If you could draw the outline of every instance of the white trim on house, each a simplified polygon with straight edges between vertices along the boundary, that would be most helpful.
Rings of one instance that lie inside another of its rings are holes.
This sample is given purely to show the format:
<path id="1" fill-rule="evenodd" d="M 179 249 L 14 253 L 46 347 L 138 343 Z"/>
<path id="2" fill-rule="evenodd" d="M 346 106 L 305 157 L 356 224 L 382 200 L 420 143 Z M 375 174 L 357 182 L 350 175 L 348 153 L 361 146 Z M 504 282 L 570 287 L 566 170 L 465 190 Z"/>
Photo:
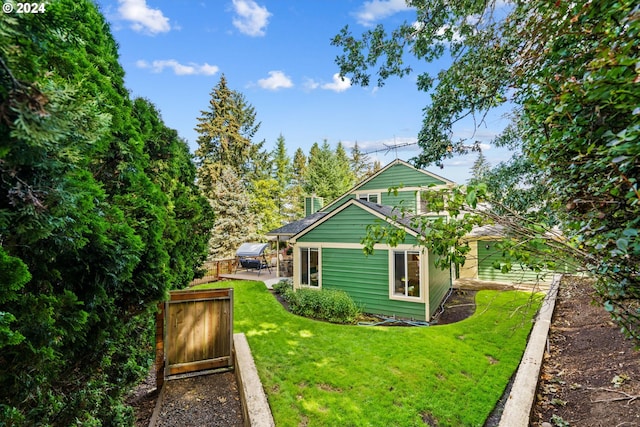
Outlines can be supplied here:
<path id="1" fill-rule="evenodd" d="M 428 279 L 428 252 L 423 248 L 411 245 L 399 245 L 396 247 L 388 247 L 388 260 L 389 280 L 388 287 L 389 293 L 388 298 L 391 300 L 420 303 L 424 303 L 428 306 L 428 290 L 429 286 Z M 395 253 L 404 251 L 406 263 L 406 252 L 419 252 L 419 297 L 403 296 L 395 294 Z M 426 307 L 428 313 L 429 307 Z"/>
<path id="2" fill-rule="evenodd" d="M 311 289 L 322 289 L 322 244 L 313 242 L 304 242 L 299 245 L 295 245 L 293 251 L 294 274 L 293 281 L 293 285 L 294 289 L 306 288 Z M 302 284 L 302 265 L 301 250 L 304 249 L 317 249 L 318 255 L 317 278 L 318 282 L 318 286 L 313 286 L 306 284 Z"/>
<path id="3" fill-rule="evenodd" d="M 355 198 L 360 200 L 365 200 L 374 203 L 381 204 L 381 198 L 382 192 L 380 191 L 373 190 L 370 190 L 366 191 L 358 191 L 354 192 Z M 374 201 L 370 200 L 371 196 L 375 196 L 376 200 Z M 366 196 L 367 197 L 363 199 L 362 196 Z"/>
<path id="4" fill-rule="evenodd" d="M 404 225 L 368 207 L 361 203 L 356 199 L 350 199 L 350 200 L 338 208 L 332 211 L 299 233 L 289 239 L 289 243 L 296 244 L 298 238 L 303 235 L 308 233 L 343 210 L 352 205 L 358 203 L 358 207 L 394 226 L 400 228 L 405 229 L 407 233 L 415 237 L 419 236 L 419 233 Z"/>

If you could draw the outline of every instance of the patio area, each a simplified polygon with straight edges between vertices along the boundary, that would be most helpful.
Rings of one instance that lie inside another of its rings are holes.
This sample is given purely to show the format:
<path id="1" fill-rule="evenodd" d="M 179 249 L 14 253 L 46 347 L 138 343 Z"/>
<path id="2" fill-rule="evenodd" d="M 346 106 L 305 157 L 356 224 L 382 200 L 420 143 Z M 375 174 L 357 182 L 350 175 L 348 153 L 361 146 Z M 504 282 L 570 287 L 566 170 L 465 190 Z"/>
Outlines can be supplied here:
<path id="1" fill-rule="evenodd" d="M 249 280 L 260 281 L 264 282 L 267 288 L 271 289 L 272 285 L 276 283 L 280 280 L 286 277 L 279 277 L 276 275 L 276 271 L 275 267 L 271 267 L 271 271 L 264 269 L 260 271 L 250 270 L 244 270 L 238 269 L 238 271 L 234 273 L 219 274 L 220 280 Z"/>

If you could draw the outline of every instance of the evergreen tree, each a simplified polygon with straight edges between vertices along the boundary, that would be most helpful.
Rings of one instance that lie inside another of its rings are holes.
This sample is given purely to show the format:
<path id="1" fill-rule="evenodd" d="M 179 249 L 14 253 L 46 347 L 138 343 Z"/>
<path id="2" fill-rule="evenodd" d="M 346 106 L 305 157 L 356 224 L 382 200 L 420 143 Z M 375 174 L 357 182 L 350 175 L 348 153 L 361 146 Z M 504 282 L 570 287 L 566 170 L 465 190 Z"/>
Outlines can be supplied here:
<path id="1" fill-rule="evenodd" d="M 357 142 L 357 140 L 351 150 L 350 163 L 351 170 L 354 174 L 356 183 L 360 182 L 369 176 L 372 172 L 373 166 L 369 156 L 361 151 Z"/>
<path id="2" fill-rule="evenodd" d="M 229 166 L 233 168 L 237 176 L 244 177 L 255 170 L 252 164 L 260 150 L 254 147 L 251 140 L 259 128 L 260 123 L 256 123 L 256 113 L 254 107 L 249 105 L 242 94 L 229 88 L 223 74 L 218 84 L 212 90 L 208 109 L 201 112 L 201 116 L 197 118 L 198 123 L 195 129 L 199 135 L 197 139 L 198 147 L 195 152 L 198 168 L 198 178 L 201 188 L 212 188 L 223 166 Z"/>
<path id="3" fill-rule="evenodd" d="M 238 247 L 243 243 L 256 239 L 256 230 L 255 217 L 250 205 L 250 197 L 241 181 L 237 175 L 233 167 L 226 165 L 221 168 L 219 179 L 215 182 L 212 193 L 211 203 L 216 216 L 209 245 L 209 251 L 211 259 L 217 259 L 233 257 Z"/>
<path id="4" fill-rule="evenodd" d="M 201 112 L 196 129 L 198 133 L 198 147 L 195 152 L 198 184 L 214 208 L 216 215 L 214 230 L 210 240 L 210 256 L 217 258 L 233 255 L 239 244 L 256 238 L 258 225 L 263 222 L 261 216 L 267 214 L 255 210 L 253 215 L 246 215 L 242 219 L 251 232 L 243 237 L 238 233 L 230 236 L 214 231 L 221 229 L 236 233 L 247 231 L 240 227 L 233 226 L 239 219 L 235 217 L 224 218 L 224 215 L 235 215 L 242 210 L 238 207 L 246 203 L 249 210 L 248 194 L 253 193 L 257 197 L 257 188 L 263 189 L 272 174 L 269 166 L 269 153 L 263 150 L 264 141 L 254 144 L 252 140 L 260 125 L 256 120 L 255 108 L 249 105 L 242 94 L 229 88 L 224 74 L 212 91 L 208 110 Z M 233 184 L 240 193 L 236 196 L 221 188 L 221 179 Z M 230 197 L 230 200 L 220 200 L 219 197 Z M 216 207 L 225 208 L 219 212 Z M 263 206 L 267 201 L 259 201 Z M 226 170 L 224 178 L 220 175 Z"/>
<path id="5" fill-rule="evenodd" d="M 304 215 L 304 195 L 305 191 L 304 188 L 306 179 L 307 167 L 307 160 L 306 156 L 301 148 L 299 148 L 295 151 L 292 166 L 292 179 L 290 191 L 291 209 L 291 213 L 292 219 L 301 219 Z"/>
<path id="6" fill-rule="evenodd" d="M 325 139 L 321 147 L 316 143 L 311 147 L 305 183 L 303 187 L 307 195 L 314 194 L 325 199 L 325 203 L 330 202 L 348 190 L 351 186 L 352 181 L 347 156 L 342 147 L 340 158 L 336 154 Z"/>
<path id="7" fill-rule="evenodd" d="M 258 240 L 264 240 L 266 237 L 266 233 L 283 225 L 283 214 L 279 211 L 278 199 L 273 196 L 280 192 L 278 181 L 273 178 L 257 179 L 252 184 L 252 190 L 249 194 L 250 208 L 256 227 L 256 235 Z"/>
<path id="8" fill-rule="evenodd" d="M 152 176 L 162 164 L 153 162 L 154 148 L 145 146 L 123 78 L 124 73 L 118 62 L 117 47 L 102 16 L 91 1 L 56 0 L 48 3 L 46 14 L 0 14 L 0 314 L 0 425 L 131 425 L 133 412 L 122 404 L 125 393 L 140 376 L 146 374 L 153 347 L 153 315 L 157 302 L 163 299 L 171 284 L 179 282 L 169 269 L 170 258 L 186 259 L 199 257 L 196 246 L 182 247 L 165 241 L 172 223 L 173 196 L 160 191 L 170 176 Z M 182 224 L 184 234 L 191 234 L 187 220 Z M 181 171 L 172 169 L 168 174 L 176 178 Z"/>
<path id="9" fill-rule="evenodd" d="M 382 168 L 381 162 L 379 160 L 375 160 L 372 167 L 371 174 L 373 174 L 381 170 Z"/>
<path id="10" fill-rule="evenodd" d="M 176 131 L 165 126 L 155 106 L 145 99 L 138 98 L 134 102 L 134 116 L 137 120 L 141 135 L 145 142 L 143 151 L 150 157 L 147 172 L 153 181 L 172 202 L 167 204 L 166 208 L 169 214 L 166 228 L 162 237 L 165 243 L 169 257 L 170 289 L 185 288 L 194 278 L 194 273 L 199 270 L 206 258 L 210 231 L 213 225 L 214 214 L 207 200 L 201 193 L 195 182 L 196 170 L 187 142 L 179 138 Z"/>
<path id="11" fill-rule="evenodd" d="M 272 153 L 273 163 L 273 176 L 277 181 L 280 188 L 284 191 L 290 184 L 292 176 L 292 169 L 291 160 L 287 154 L 284 136 L 280 135 L 276 142 L 276 147 Z"/>
<path id="12" fill-rule="evenodd" d="M 293 191 L 293 167 L 291 158 L 287 154 L 284 137 L 280 135 L 277 141 L 277 146 L 273 153 L 274 163 L 274 177 L 278 183 L 276 192 L 274 194 L 277 200 L 279 217 L 282 223 L 293 221 L 296 217 L 297 211 L 296 203 L 297 205 L 297 194 Z"/>
<path id="13" fill-rule="evenodd" d="M 355 175 L 351 168 L 350 161 L 342 142 L 338 142 L 335 152 L 335 156 L 336 164 L 338 175 L 338 190 L 343 190 L 342 193 L 348 191 L 355 183 Z"/>
<path id="14" fill-rule="evenodd" d="M 479 150 L 477 159 L 474 162 L 471 169 L 472 176 L 470 182 L 475 183 L 483 182 L 491 167 L 490 163 L 489 163 L 481 150 Z"/>

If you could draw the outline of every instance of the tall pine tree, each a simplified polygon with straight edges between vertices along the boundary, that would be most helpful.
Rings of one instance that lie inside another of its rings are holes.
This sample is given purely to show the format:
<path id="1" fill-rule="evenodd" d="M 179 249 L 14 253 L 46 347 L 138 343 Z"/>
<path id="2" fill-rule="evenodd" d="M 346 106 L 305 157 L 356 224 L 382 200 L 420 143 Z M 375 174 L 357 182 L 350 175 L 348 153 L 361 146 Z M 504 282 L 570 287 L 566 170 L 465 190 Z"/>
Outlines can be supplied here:
<path id="1" fill-rule="evenodd" d="M 360 182 L 367 177 L 372 173 L 372 163 L 368 154 L 362 152 L 359 146 L 357 140 L 354 145 L 351 149 L 350 164 L 351 169 L 355 177 L 356 182 Z"/>
<path id="2" fill-rule="evenodd" d="M 220 169 L 220 175 L 213 186 L 211 202 L 216 216 L 209 245 L 211 259 L 218 259 L 232 257 L 239 246 L 244 242 L 255 240 L 256 232 L 255 217 L 250 205 L 251 199 L 244 186 L 233 167 L 226 165 Z"/>

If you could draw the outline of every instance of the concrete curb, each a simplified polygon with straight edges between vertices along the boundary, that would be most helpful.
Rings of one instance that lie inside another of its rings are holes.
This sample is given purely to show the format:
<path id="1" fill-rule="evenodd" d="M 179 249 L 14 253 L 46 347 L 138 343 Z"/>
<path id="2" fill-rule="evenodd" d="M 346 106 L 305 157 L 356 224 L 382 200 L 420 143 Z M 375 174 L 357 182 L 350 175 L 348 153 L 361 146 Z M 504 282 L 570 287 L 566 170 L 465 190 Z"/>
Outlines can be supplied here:
<path id="1" fill-rule="evenodd" d="M 543 302 L 537 319 L 530 335 L 529 340 L 520 364 L 510 393 L 507 400 L 500 420 L 499 427 L 525 427 L 529 426 L 531 410 L 535 397 L 542 361 L 544 354 L 551 321 L 554 310 L 561 276 L 556 275 Z"/>
<path id="2" fill-rule="evenodd" d="M 241 396 L 245 426 L 252 427 L 275 427 L 275 423 L 263 388 L 245 335 L 241 333 L 233 334 L 235 357 L 235 372 Z"/>

